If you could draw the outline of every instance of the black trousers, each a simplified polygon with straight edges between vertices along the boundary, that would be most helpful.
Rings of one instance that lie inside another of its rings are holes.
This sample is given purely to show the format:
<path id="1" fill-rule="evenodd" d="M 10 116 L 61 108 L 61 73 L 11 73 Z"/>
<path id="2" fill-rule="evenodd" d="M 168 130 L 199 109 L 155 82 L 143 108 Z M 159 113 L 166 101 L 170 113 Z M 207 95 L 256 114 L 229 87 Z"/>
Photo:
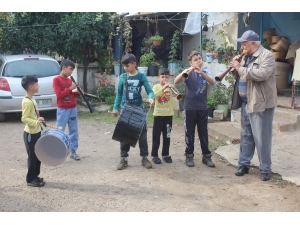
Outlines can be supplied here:
<path id="1" fill-rule="evenodd" d="M 201 144 L 202 154 L 209 154 L 211 153 L 208 148 L 208 130 L 207 126 L 208 120 L 208 110 L 184 110 L 185 138 L 186 146 L 185 153 L 188 154 L 193 154 L 194 152 L 195 129 L 195 128 L 197 124 L 197 128 L 199 139 Z"/>
<path id="2" fill-rule="evenodd" d="M 41 163 L 37 157 L 36 156 L 34 149 L 35 145 L 37 141 L 41 136 L 41 132 L 34 134 L 30 134 L 25 131 L 24 132 L 23 137 L 25 145 L 25 146 L 28 156 L 27 165 L 28 163 L 28 171 L 26 177 L 26 181 L 27 183 L 32 181 L 36 179 L 40 173 L 40 169 Z"/>
<path id="3" fill-rule="evenodd" d="M 163 138 L 162 156 L 169 156 L 170 138 L 170 136 L 172 128 L 172 116 L 154 116 L 154 121 L 152 135 L 153 136 L 152 141 L 152 149 L 151 156 L 156 157 L 158 157 L 158 151 L 160 144 L 160 139 L 161 133 Z"/>

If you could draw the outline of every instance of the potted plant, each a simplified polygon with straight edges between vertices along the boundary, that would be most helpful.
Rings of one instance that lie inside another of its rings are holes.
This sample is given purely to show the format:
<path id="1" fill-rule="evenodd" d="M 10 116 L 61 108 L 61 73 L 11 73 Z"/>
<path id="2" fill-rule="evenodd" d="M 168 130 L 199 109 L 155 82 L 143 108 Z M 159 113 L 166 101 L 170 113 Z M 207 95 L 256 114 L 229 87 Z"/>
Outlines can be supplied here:
<path id="1" fill-rule="evenodd" d="M 152 42 L 154 46 L 160 46 L 161 42 L 163 39 L 163 37 L 158 34 L 160 33 L 156 33 L 155 35 L 150 37 L 150 39 Z"/>
<path id="2" fill-rule="evenodd" d="M 180 64 L 178 63 L 180 62 L 177 58 L 177 51 L 180 45 L 179 39 L 180 40 L 179 36 L 179 32 L 180 31 L 176 30 L 173 35 L 172 40 L 171 38 L 170 49 L 168 59 L 168 68 L 170 71 L 170 75 L 174 75 Z"/>
<path id="3" fill-rule="evenodd" d="M 206 61 L 208 62 L 212 62 L 213 60 L 213 53 L 214 53 L 216 48 L 216 44 L 214 39 L 209 39 L 207 43 L 206 44 Z"/>
<path id="4" fill-rule="evenodd" d="M 158 74 L 158 68 L 162 66 L 157 62 L 157 61 L 155 57 L 155 53 L 152 51 L 151 51 L 148 53 L 143 54 L 140 58 L 140 67 L 138 67 L 138 70 L 143 73 L 147 76 L 147 75 L 152 76 L 157 76 Z M 149 70 L 149 75 L 148 72 L 148 68 Z"/>
<path id="5" fill-rule="evenodd" d="M 227 86 L 223 83 L 222 82 L 218 82 L 213 86 L 213 90 L 211 94 L 216 103 L 215 109 L 218 110 L 224 110 L 224 117 L 227 117 L 228 113 L 228 105 L 230 102 L 232 97 L 234 85 L 234 80 L 232 75 L 231 74 L 227 74 L 225 77 L 225 81 L 226 80 L 228 84 Z"/>
<path id="6" fill-rule="evenodd" d="M 178 92 L 182 95 L 183 95 L 183 99 L 180 101 L 179 102 L 179 110 L 181 111 L 185 110 L 183 108 L 184 102 L 185 88 L 185 84 L 183 81 L 178 84 L 176 84 L 174 85 Z M 176 72 L 175 77 L 174 75 L 174 80 L 181 72 L 182 74 L 182 71 L 190 67 L 190 66 L 191 65 L 188 64 L 180 66 Z"/>
<path id="7" fill-rule="evenodd" d="M 213 118 L 213 112 L 217 104 L 217 102 L 215 98 L 214 97 L 213 93 L 211 93 L 207 95 L 207 100 L 208 116 L 212 118 Z"/>

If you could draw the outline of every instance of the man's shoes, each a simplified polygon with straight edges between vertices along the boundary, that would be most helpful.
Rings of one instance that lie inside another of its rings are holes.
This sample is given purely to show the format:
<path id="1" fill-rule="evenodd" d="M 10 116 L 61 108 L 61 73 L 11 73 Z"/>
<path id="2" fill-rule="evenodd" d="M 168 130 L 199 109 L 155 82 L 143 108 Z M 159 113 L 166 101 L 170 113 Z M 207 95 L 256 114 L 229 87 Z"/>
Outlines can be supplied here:
<path id="1" fill-rule="evenodd" d="M 215 165 L 212 161 L 211 158 L 211 154 L 203 154 L 202 163 L 210 167 L 215 167 Z"/>
<path id="2" fill-rule="evenodd" d="M 152 163 L 146 158 L 148 157 L 143 157 L 142 160 L 142 165 L 146 168 L 148 169 L 152 168 Z"/>
<path id="3" fill-rule="evenodd" d="M 45 184 L 45 182 L 40 180 L 41 179 L 37 178 L 36 179 L 32 181 L 27 183 L 27 186 L 38 187 L 43 187 Z"/>
<path id="4" fill-rule="evenodd" d="M 121 158 L 121 160 L 117 167 L 117 170 L 122 170 L 128 166 L 128 162 L 125 158 Z"/>
<path id="5" fill-rule="evenodd" d="M 249 168 L 245 166 L 240 166 L 236 172 L 235 173 L 236 176 L 243 176 L 244 174 L 248 174 Z"/>
<path id="6" fill-rule="evenodd" d="M 70 158 L 74 159 L 75 160 L 80 160 L 81 158 L 78 154 L 74 153 L 72 154 L 71 154 Z"/>
<path id="7" fill-rule="evenodd" d="M 270 179 L 270 173 L 261 173 L 261 179 L 262 181 L 266 181 Z"/>
<path id="8" fill-rule="evenodd" d="M 189 167 L 194 167 L 194 163 L 193 158 L 194 158 L 194 154 L 186 154 L 186 165 Z"/>

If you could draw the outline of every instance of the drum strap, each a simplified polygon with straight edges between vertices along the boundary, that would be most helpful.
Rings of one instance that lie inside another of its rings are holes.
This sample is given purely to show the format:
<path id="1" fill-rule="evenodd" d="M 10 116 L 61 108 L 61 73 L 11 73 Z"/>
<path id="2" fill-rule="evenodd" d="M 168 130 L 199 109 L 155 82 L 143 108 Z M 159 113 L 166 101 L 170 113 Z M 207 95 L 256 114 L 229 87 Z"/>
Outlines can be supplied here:
<path id="1" fill-rule="evenodd" d="M 36 108 L 34 103 L 33 102 L 29 97 L 24 97 L 27 98 L 32 102 L 37 116 L 40 117 L 40 115 Z M 43 130 L 42 125 L 39 126 L 41 126 L 41 130 Z"/>

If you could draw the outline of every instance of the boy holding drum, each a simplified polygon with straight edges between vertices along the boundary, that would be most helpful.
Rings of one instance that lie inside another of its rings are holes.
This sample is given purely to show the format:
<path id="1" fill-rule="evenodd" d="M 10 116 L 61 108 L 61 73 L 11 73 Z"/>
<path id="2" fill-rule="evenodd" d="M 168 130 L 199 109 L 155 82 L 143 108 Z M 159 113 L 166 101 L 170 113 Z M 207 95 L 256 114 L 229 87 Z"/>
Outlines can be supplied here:
<path id="1" fill-rule="evenodd" d="M 39 116 L 39 112 L 37 106 L 37 104 L 33 96 L 34 94 L 38 92 L 39 87 L 38 80 L 35 76 L 27 75 L 22 78 L 21 85 L 26 91 L 25 97 L 22 101 L 22 115 L 21 120 L 25 125 L 23 136 L 25 146 L 28 156 L 27 164 L 28 170 L 26 177 L 26 181 L 28 186 L 37 187 L 41 187 L 45 185 L 44 179 L 37 176 L 40 174 L 41 161 L 37 157 L 34 150 L 35 149 L 35 145 L 37 141 L 41 136 L 41 127 L 40 123 L 45 119 Z"/>
<path id="2" fill-rule="evenodd" d="M 136 57 L 132 54 L 125 54 L 122 59 L 121 62 L 126 72 L 120 75 L 116 97 L 114 104 L 113 111 L 114 115 L 118 116 L 118 111 L 119 107 L 123 108 L 126 100 L 126 92 L 128 92 L 128 103 L 132 105 L 143 107 L 143 102 L 141 94 L 142 86 L 144 86 L 148 96 L 148 100 L 151 106 L 154 102 L 154 95 L 150 85 L 146 76 L 142 73 L 136 70 Z M 147 131 L 147 126 L 146 121 L 140 134 L 139 141 L 140 155 L 142 158 L 142 165 L 148 169 L 152 168 L 152 164 L 147 158 L 148 154 Z M 120 142 L 120 150 L 121 160 L 117 167 L 118 170 L 122 170 L 128 166 L 128 160 L 127 160 L 129 149 L 130 151 L 130 145 L 126 143 Z M 125 90 L 124 85 L 126 78 L 128 81 L 128 88 L 129 89 Z M 122 109 L 121 112 L 122 115 Z"/>

